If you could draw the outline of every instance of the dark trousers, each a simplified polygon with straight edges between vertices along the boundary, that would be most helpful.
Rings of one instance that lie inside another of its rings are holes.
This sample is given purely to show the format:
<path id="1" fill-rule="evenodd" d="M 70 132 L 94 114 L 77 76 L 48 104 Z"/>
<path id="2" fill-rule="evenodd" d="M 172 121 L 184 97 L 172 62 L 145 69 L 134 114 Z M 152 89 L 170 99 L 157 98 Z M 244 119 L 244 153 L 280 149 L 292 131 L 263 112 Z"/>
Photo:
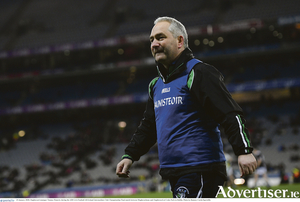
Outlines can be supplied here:
<path id="1" fill-rule="evenodd" d="M 173 194 L 173 198 L 215 198 L 220 186 L 224 186 L 223 185 L 225 181 L 221 176 L 214 172 L 201 172 L 199 173 L 194 173 L 183 175 L 184 176 L 169 179 L 171 187 Z"/>

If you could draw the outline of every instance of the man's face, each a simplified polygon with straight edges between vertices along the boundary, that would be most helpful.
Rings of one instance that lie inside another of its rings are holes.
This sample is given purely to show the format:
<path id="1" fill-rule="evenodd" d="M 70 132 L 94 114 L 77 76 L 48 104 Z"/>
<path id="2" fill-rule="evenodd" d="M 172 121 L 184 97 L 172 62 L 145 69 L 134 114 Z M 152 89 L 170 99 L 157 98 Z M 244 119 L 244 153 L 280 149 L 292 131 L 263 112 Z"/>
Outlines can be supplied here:
<path id="1" fill-rule="evenodd" d="M 162 22 L 158 22 L 153 28 L 151 32 L 150 38 L 151 46 L 151 51 L 153 56 L 157 62 L 161 63 L 167 68 L 176 58 L 180 53 L 181 52 L 182 42 L 180 42 L 182 38 L 174 38 L 172 34 L 168 29 L 171 23 L 163 21 Z"/>

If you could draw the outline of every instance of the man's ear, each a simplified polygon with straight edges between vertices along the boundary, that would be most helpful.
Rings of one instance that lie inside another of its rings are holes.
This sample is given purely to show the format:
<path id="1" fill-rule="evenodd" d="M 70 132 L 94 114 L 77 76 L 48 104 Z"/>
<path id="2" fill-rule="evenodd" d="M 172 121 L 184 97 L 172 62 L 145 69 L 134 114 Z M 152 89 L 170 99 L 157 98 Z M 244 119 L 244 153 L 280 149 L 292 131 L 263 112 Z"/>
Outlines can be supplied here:
<path id="1" fill-rule="evenodd" d="M 178 49 L 182 48 L 184 45 L 184 40 L 183 36 L 178 36 L 177 40 L 178 42 Z"/>

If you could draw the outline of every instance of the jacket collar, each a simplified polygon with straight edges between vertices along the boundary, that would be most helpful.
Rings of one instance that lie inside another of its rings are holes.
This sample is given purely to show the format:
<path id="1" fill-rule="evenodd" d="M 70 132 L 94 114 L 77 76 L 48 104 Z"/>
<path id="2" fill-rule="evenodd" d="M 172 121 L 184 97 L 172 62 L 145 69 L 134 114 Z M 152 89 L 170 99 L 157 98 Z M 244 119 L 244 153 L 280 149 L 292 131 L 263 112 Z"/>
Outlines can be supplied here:
<path id="1" fill-rule="evenodd" d="M 157 68 L 158 73 L 164 83 L 167 83 L 171 81 L 176 78 L 181 73 L 186 69 L 186 63 L 193 58 L 194 58 L 192 51 L 188 48 L 187 48 L 180 54 L 179 58 L 171 64 L 167 70 L 161 63 L 156 62 Z"/>

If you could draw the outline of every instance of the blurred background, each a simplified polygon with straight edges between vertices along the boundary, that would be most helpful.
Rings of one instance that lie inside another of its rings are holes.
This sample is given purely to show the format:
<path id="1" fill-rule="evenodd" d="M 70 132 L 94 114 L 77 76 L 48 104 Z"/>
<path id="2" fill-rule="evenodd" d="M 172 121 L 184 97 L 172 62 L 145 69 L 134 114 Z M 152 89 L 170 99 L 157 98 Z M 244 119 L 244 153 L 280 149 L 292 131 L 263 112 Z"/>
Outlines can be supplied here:
<path id="1" fill-rule="evenodd" d="M 151 55 L 149 37 L 155 19 L 160 16 L 173 16 L 186 26 L 189 36 L 189 45 L 196 57 L 207 63 L 212 64 L 224 74 L 226 84 L 233 97 L 243 108 L 253 143 L 265 156 L 270 184 L 299 183 L 300 97 L 300 0 L 197 0 L 173 1 L 151 0 L 141 1 L 125 0 L 0 0 L 0 197 L 95 197 L 111 195 L 132 194 L 143 191 L 168 191 L 168 184 L 162 181 L 158 174 L 159 164 L 155 145 L 139 162 L 135 162 L 131 170 L 131 178 L 127 180 L 118 179 L 115 173 L 115 168 L 142 117 L 148 95 L 148 84 L 157 74 L 154 61 Z M 238 170 L 236 159 L 224 133 L 224 151 L 233 157 L 231 163 L 235 174 Z M 249 182 L 254 179 L 250 176 Z"/>

